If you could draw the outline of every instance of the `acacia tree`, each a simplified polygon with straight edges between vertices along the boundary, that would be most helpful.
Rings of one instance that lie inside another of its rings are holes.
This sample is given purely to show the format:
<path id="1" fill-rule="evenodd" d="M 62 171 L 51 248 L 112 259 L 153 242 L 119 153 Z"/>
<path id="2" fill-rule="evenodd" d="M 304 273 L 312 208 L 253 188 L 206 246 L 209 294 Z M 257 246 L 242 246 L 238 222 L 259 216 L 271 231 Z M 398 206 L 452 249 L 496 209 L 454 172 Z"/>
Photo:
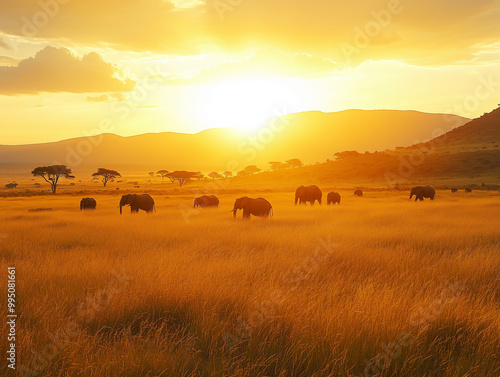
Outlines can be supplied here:
<path id="1" fill-rule="evenodd" d="M 231 171 L 226 171 L 222 174 L 227 178 L 228 178 L 234 175 L 233 174 Z"/>
<path id="2" fill-rule="evenodd" d="M 222 178 L 222 175 L 217 172 L 212 172 L 207 175 L 213 179 L 218 179 Z"/>
<path id="3" fill-rule="evenodd" d="M 155 174 L 157 174 L 161 175 L 162 179 L 163 180 L 169 173 L 169 171 L 167 170 L 160 170 Z"/>
<path id="4" fill-rule="evenodd" d="M 250 174 L 247 170 L 244 170 L 237 172 L 237 176 L 240 177 L 245 177 L 250 175 Z"/>
<path id="5" fill-rule="evenodd" d="M 356 151 L 345 151 L 341 152 L 338 152 L 334 154 L 337 160 L 344 160 L 352 158 L 357 157 L 361 154 L 360 153 Z"/>
<path id="6" fill-rule="evenodd" d="M 106 186 L 108 181 L 114 181 L 115 178 L 120 177 L 121 177 L 120 173 L 114 170 L 102 168 L 99 168 L 97 172 L 91 175 L 96 179 L 101 176 L 102 176 L 102 181 L 104 185 L 105 188 Z"/>
<path id="7" fill-rule="evenodd" d="M 49 182 L 53 194 L 56 194 L 57 186 L 58 182 L 61 177 L 68 179 L 76 178 L 72 174 L 72 170 L 65 165 L 52 165 L 50 166 L 44 166 L 35 168 L 31 173 L 36 177 L 37 176 L 42 177 L 48 184 Z"/>
<path id="8" fill-rule="evenodd" d="M 299 167 L 303 166 L 303 164 L 301 160 L 299 159 L 291 159 L 285 162 L 291 167 Z"/>
<path id="9" fill-rule="evenodd" d="M 170 178 L 173 183 L 176 179 L 179 183 L 181 188 L 183 184 L 191 179 L 196 177 L 197 173 L 193 172 L 183 171 L 175 171 L 173 172 L 168 174 L 167 177 Z"/>
<path id="10" fill-rule="evenodd" d="M 262 170 L 255 165 L 246 166 L 244 170 L 251 174 L 257 173 L 261 171 Z"/>
<path id="11" fill-rule="evenodd" d="M 198 171 L 198 173 L 197 171 L 193 177 L 195 179 L 199 180 L 204 179 L 204 174 L 202 172 Z"/>
<path id="12" fill-rule="evenodd" d="M 283 163 L 279 162 L 276 162 L 272 161 L 267 163 L 270 165 L 271 170 L 277 170 L 279 169 L 281 164 Z"/>

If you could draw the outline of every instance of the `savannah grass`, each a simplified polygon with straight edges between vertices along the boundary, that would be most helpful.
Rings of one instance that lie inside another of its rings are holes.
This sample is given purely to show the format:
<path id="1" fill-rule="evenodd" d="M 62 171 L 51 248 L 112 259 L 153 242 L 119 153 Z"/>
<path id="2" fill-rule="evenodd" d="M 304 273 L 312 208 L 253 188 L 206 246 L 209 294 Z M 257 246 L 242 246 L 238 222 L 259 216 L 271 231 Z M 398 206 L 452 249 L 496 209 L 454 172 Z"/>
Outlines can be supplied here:
<path id="1" fill-rule="evenodd" d="M 39 369 L 39 376 L 361 376 L 368 364 L 403 334 L 410 334 L 411 340 L 380 372 L 382 376 L 464 376 L 487 377 L 500 375 L 500 238 L 499 227 L 500 197 L 497 193 L 454 194 L 438 190 L 436 201 L 410 202 L 406 192 L 368 192 L 360 199 L 341 191 L 341 206 L 293 206 L 293 192 L 263 194 L 274 206 L 274 218 L 242 221 L 240 211 L 235 221 L 230 213 L 235 195 L 220 195 L 221 208 L 188 212 L 193 203 L 188 196 L 163 196 L 150 192 L 156 201 L 157 213 L 131 215 L 126 207 L 120 217 L 117 195 L 96 195 L 97 211 L 78 211 L 79 199 L 69 195 L 2 199 L 0 256 L 3 271 L 13 264 L 17 269 L 18 364 L 30 368 L 35 352 L 42 354 L 51 337 L 71 322 L 78 323 L 79 333 L 63 342 L 53 358 Z M 110 284 L 118 287 L 103 305 L 94 301 Z M 457 287 L 450 300 L 438 301 L 450 287 Z M 128 276 L 126 284 L 116 285 L 116 273 Z M 51 207 L 49 212 L 28 213 L 28 208 Z M 329 251 L 321 247 L 321 241 L 334 245 Z M 2 287 L 6 287 L 6 273 L 2 273 Z M 277 291 L 281 299 L 271 300 Z M 83 319 L 82 308 L 90 314 Z M 228 334 L 237 339 L 228 343 Z M 8 371 L 3 361 L 2 373 Z"/>

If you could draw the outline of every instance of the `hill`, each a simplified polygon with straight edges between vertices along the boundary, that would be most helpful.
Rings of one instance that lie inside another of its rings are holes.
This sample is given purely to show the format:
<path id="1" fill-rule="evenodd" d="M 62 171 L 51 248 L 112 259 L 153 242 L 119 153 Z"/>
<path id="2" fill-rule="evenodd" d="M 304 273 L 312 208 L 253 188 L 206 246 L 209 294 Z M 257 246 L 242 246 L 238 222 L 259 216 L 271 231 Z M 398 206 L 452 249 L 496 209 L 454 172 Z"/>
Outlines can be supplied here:
<path id="1" fill-rule="evenodd" d="M 498 149 L 500 144 L 500 108 L 495 110 L 469 122 L 465 126 L 459 127 L 449 132 L 442 136 L 435 139 L 435 143 L 439 151 L 470 151 Z"/>
<path id="2" fill-rule="evenodd" d="M 345 150 L 376 151 L 431 139 L 435 130 L 450 131 L 453 127 L 467 123 L 468 119 L 451 115 L 429 114 L 412 111 L 373 111 L 349 110 L 335 113 L 309 112 L 286 115 L 272 120 L 255 134 L 246 134 L 234 129 L 209 129 L 197 134 L 163 133 L 123 137 L 111 134 L 80 138 L 51 143 L 13 146 L 0 145 L 0 164 L 44 164 L 63 163 L 76 169 L 85 167 L 94 168 L 101 166 L 114 168 L 135 166 L 139 169 L 164 169 L 173 170 L 216 171 L 233 170 L 227 163 L 234 162 L 239 166 L 254 164 L 267 169 L 267 162 L 275 160 L 282 161 L 292 158 L 300 158 L 306 164 L 333 158 L 335 152 Z"/>
<path id="3" fill-rule="evenodd" d="M 263 175 L 267 180 L 295 183 L 322 183 L 330 185 L 342 184 L 377 185 L 387 185 L 393 188 L 402 187 L 416 183 L 431 183 L 438 186 L 455 185 L 459 187 L 500 183 L 500 108 L 440 136 L 424 143 L 419 143 L 408 147 L 380 152 L 357 154 L 347 154 L 339 160 L 276 172 L 268 172 Z"/>

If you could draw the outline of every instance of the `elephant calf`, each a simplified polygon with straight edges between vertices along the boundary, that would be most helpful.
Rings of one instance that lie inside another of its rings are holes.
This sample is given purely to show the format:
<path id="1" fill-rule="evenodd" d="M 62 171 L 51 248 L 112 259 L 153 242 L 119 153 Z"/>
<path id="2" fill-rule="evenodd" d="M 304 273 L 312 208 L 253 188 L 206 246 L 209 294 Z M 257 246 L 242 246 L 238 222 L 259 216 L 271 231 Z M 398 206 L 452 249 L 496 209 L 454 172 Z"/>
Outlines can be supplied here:
<path id="1" fill-rule="evenodd" d="M 152 197 L 148 194 L 144 194 L 140 195 L 136 194 L 130 194 L 122 196 L 119 207 L 120 209 L 120 214 L 122 214 L 122 206 L 130 205 L 131 209 L 131 213 L 136 213 L 142 210 L 148 213 L 155 211 L 155 203 Z"/>
<path id="2" fill-rule="evenodd" d="M 96 200 L 92 198 L 83 198 L 80 203 L 80 210 L 95 210 L 96 208 Z"/>
<path id="3" fill-rule="evenodd" d="M 451 191 L 451 193 L 457 193 L 458 191 L 458 189 L 456 188 L 452 188 Z"/>
<path id="4" fill-rule="evenodd" d="M 465 193 L 471 193 L 472 191 L 473 190 L 469 187 L 468 187 L 466 188 L 465 189 Z"/>
<path id="5" fill-rule="evenodd" d="M 339 203 L 337 204 L 340 204 L 341 197 L 339 193 L 334 192 L 330 192 L 327 196 L 327 205 Z"/>
<path id="6" fill-rule="evenodd" d="M 249 219 L 251 214 L 252 215 L 266 218 L 273 214 L 272 206 L 266 199 L 260 198 L 255 199 L 246 197 L 236 199 L 234 206 L 232 211 L 235 218 L 238 209 L 243 209 L 243 219 Z"/>
<path id="7" fill-rule="evenodd" d="M 207 196 L 205 195 L 197 198 L 195 198 L 193 208 L 199 207 L 203 208 L 212 207 L 218 207 L 219 205 L 219 199 L 214 195 Z"/>

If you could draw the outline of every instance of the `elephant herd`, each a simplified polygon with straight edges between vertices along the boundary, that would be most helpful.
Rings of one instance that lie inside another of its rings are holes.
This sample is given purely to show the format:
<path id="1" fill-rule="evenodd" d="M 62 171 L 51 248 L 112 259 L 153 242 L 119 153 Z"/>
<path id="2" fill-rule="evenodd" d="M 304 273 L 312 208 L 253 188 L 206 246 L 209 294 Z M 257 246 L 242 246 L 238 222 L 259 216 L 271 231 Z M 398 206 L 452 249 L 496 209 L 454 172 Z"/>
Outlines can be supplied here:
<path id="1" fill-rule="evenodd" d="M 268 217 L 273 215 L 273 208 L 269 201 L 263 198 L 250 198 L 245 196 L 237 199 L 234 204 L 232 212 L 235 218 L 238 210 L 243 210 L 243 218 L 248 219 L 253 215 L 259 217 Z M 130 206 L 132 213 L 136 213 L 142 210 L 148 213 L 156 211 L 154 199 L 148 194 L 128 194 L 122 196 L 119 205 L 121 215 L 123 206 Z M 301 186 L 296 189 L 295 196 L 295 205 L 309 203 L 312 207 L 317 202 L 321 205 L 323 195 L 321 189 L 315 185 L 309 186 Z M 427 198 L 434 200 L 435 194 L 435 190 L 430 186 L 417 186 L 412 188 L 410 195 L 410 199 L 415 195 L 415 201 Z M 204 195 L 194 199 L 193 208 L 207 208 L 219 206 L 219 199 L 214 195 Z M 80 204 L 80 210 L 95 210 L 97 205 L 96 200 L 92 198 L 82 198 Z M 327 205 L 340 204 L 341 198 L 340 194 L 336 192 L 329 192 L 327 195 Z M 363 196 L 362 190 L 356 189 L 353 195 L 359 197 Z"/>
<path id="2" fill-rule="evenodd" d="M 469 187 L 466 187 L 464 191 L 466 192 L 464 193 L 471 193 L 472 191 L 473 190 Z M 452 188 L 451 191 L 451 193 L 456 193 L 458 192 L 458 188 Z"/>
<path id="3" fill-rule="evenodd" d="M 310 186 L 301 186 L 296 190 L 295 197 L 295 205 L 300 204 L 305 204 L 308 202 L 313 206 L 316 201 L 321 205 L 322 203 L 322 191 L 315 185 Z M 327 194 L 327 205 L 334 204 L 340 204 L 341 198 L 340 194 L 335 192 L 331 192 Z M 353 196 L 363 196 L 362 190 L 356 189 Z"/>

